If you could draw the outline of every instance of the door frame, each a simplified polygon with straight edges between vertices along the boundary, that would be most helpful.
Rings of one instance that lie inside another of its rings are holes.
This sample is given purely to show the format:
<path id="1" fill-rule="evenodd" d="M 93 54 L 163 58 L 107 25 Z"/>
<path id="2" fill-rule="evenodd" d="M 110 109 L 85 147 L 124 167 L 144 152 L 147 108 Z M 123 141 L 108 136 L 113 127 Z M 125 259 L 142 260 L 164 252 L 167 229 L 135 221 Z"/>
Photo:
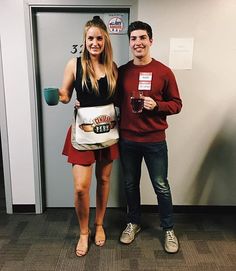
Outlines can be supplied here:
<path id="1" fill-rule="evenodd" d="M 103 9 L 123 9 L 121 8 L 129 9 L 130 21 L 136 20 L 137 16 L 138 0 L 113 0 L 112 2 L 107 0 L 62 0 L 25 0 L 24 5 L 25 18 L 26 40 L 28 50 L 27 51 L 27 58 L 29 81 L 29 89 L 31 89 L 30 94 L 30 100 L 32 132 L 33 150 L 34 181 L 35 191 L 35 212 L 39 214 L 43 212 L 46 206 L 45 201 L 44 172 L 43 174 L 44 169 L 42 157 L 43 153 L 42 154 L 40 131 L 40 108 L 37 96 L 38 76 L 37 78 L 38 71 L 36 45 L 36 38 L 34 34 L 34 22 L 33 24 L 34 15 L 37 10 L 44 11 L 56 10 L 61 11 L 71 9 Z"/>
<path id="2" fill-rule="evenodd" d="M 11 214 L 13 213 L 13 209 L 12 205 L 13 203 L 12 196 L 11 175 L 10 166 L 9 145 L 8 134 L 7 123 L 6 108 L 5 97 L 4 82 L 3 71 L 2 60 L 1 39 L 0 40 L 0 97 L 1 95 L 0 104 L 0 123 L 1 127 L 0 131 L 1 135 L 1 140 L 0 144 L 2 145 L 2 154 L 3 166 L 4 185 L 5 195 L 6 209 L 6 213 Z"/>

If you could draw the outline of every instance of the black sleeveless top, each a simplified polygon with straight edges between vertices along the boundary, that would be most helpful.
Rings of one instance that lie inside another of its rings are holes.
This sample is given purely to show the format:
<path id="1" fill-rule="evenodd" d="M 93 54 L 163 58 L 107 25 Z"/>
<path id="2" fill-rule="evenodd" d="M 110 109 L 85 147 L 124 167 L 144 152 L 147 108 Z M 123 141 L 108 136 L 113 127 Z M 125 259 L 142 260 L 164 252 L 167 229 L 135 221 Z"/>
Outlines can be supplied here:
<path id="1" fill-rule="evenodd" d="M 99 79 L 98 82 L 99 88 L 99 92 L 97 95 L 92 89 L 91 83 L 89 79 L 87 83 L 88 87 L 84 86 L 82 89 L 82 71 L 81 60 L 80 56 L 77 60 L 76 79 L 74 82 L 74 87 L 76 91 L 77 99 L 80 103 L 81 107 L 88 107 L 93 106 L 106 105 L 114 102 L 114 98 L 113 96 L 109 97 L 108 85 L 107 78 L 106 76 Z"/>

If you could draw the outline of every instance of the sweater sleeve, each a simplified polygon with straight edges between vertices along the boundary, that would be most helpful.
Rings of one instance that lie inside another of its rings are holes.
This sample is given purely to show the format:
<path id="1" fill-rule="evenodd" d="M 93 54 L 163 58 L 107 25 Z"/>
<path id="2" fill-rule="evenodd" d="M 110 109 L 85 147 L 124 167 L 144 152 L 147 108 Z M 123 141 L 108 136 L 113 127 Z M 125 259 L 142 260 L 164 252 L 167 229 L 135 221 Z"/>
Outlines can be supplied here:
<path id="1" fill-rule="evenodd" d="M 121 92 L 122 94 L 122 77 L 123 79 L 122 70 L 122 66 L 118 68 L 118 75 L 117 82 L 116 91 L 114 97 L 114 103 L 116 107 L 120 107 L 121 105 L 121 101 L 122 97 Z"/>
<path id="2" fill-rule="evenodd" d="M 157 111 L 164 114 L 165 115 L 169 115 L 176 114 L 180 112 L 182 107 L 182 100 L 181 100 L 178 88 L 175 77 L 172 71 L 170 70 L 169 70 L 165 77 L 165 83 L 163 91 L 163 99 L 158 101 L 159 100 L 156 101 L 157 105 Z"/>

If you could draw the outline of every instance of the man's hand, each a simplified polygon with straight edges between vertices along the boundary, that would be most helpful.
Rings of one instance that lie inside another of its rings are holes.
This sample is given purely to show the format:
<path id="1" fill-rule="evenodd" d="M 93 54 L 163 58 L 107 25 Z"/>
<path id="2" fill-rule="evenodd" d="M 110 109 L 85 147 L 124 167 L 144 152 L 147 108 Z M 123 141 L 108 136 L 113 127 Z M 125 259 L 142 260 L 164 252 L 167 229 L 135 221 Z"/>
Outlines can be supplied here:
<path id="1" fill-rule="evenodd" d="M 146 110 L 150 110 L 150 111 L 154 109 L 154 108 L 158 106 L 156 102 L 150 97 L 145 96 L 143 97 L 144 99 L 144 107 Z"/>

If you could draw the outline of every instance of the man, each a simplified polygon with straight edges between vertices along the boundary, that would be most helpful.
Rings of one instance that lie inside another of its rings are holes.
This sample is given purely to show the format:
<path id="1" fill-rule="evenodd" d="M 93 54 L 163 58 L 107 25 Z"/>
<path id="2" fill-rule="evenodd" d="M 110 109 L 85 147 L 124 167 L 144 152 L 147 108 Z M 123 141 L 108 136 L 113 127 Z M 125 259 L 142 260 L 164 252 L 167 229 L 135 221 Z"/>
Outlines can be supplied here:
<path id="1" fill-rule="evenodd" d="M 150 55 L 150 48 L 153 42 L 151 26 L 141 21 L 137 21 L 130 24 L 128 28 L 128 33 L 130 46 L 133 56 L 133 60 L 124 65 L 119 68 L 119 82 L 121 118 L 120 123 L 120 134 L 121 138 L 120 143 L 121 159 L 123 170 L 128 209 L 127 218 L 127 228 L 121 233 L 120 241 L 125 244 L 129 244 L 134 240 L 137 233 L 141 230 L 140 221 L 141 216 L 140 195 L 140 187 L 141 167 L 142 159 L 144 158 L 154 190 L 157 196 L 159 207 L 161 227 L 163 228 L 165 235 L 165 242 L 164 247 L 166 252 L 171 253 L 177 253 L 179 246 L 178 240 L 174 233 L 173 210 L 171 193 L 167 178 L 167 169 L 168 165 L 167 148 L 165 131 L 168 126 L 166 119 L 168 115 L 176 114 L 180 112 L 182 104 L 175 78 L 172 72 L 168 67 L 152 58 Z M 133 113 L 131 105 L 131 93 L 136 92 L 142 93 L 141 99 L 143 99 L 143 109 L 141 113 Z"/>

